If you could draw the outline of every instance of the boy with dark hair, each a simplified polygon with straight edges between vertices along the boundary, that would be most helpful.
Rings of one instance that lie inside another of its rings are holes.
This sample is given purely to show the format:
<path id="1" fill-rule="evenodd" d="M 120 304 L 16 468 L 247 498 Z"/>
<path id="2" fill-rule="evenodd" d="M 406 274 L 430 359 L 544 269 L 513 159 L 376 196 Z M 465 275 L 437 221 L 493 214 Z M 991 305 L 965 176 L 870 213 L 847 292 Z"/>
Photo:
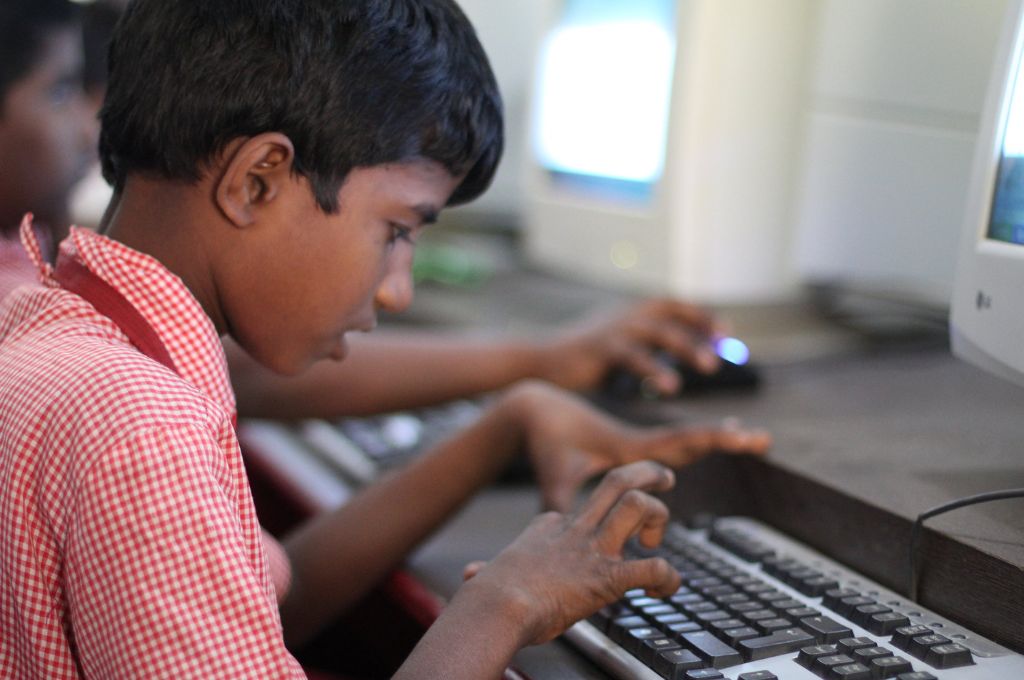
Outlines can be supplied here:
<path id="1" fill-rule="evenodd" d="M 234 431 L 235 406 L 219 336 L 227 333 L 260 363 L 282 373 L 297 373 L 318 359 L 345 357 L 347 332 L 372 330 L 378 310 L 401 311 L 412 301 L 411 262 L 414 239 L 445 205 L 474 198 L 486 187 L 500 155 L 502 124 L 499 97 L 485 57 L 465 17 L 449 0 L 138 0 L 129 9 L 113 41 L 101 140 L 103 168 L 116 190 L 101 235 L 74 229 L 50 267 L 26 219 L 21 230 L 44 285 L 23 287 L 7 297 L 0 315 L 0 476 L 0 675 L 16 677 L 281 677 L 302 675 L 283 642 L 301 642 L 367 590 L 522 449 L 529 453 L 545 496 L 565 501 L 587 475 L 644 457 L 679 465 L 711 450 L 760 451 L 766 439 L 743 432 L 638 431 L 615 422 L 554 388 L 530 383 L 509 390 L 467 431 L 288 540 L 295 578 L 279 610 Z M 611 472 L 576 516 L 545 514 L 462 588 L 398 674 L 403 677 L 493 677 L 520 646 L 546 640 L 631 587 L 671 593 L 679 578 L 664 560 L 623 561 L 622 542 L 635 533 L 648 546 L 658 541 L 668 512 L 644 491 L 668 489 L 672 473 L 655 463 L 634 463 Z"/>
<path id="2" fill-rule="evenodd" d="M 16 228 L 28 205 L 33 207 L 46 242 L 55 244 L 67 231 L 67 197 L 71 189 L 83 176 L 95 157 L 96 125 L 82 92 L 80 7 L 63 0 L 40 0 L 32 2 L 0 2 L 0 158 L 4 159 L 0 169 L 0 296 L 21 279 L 35 277 L 16 237 Z"/>

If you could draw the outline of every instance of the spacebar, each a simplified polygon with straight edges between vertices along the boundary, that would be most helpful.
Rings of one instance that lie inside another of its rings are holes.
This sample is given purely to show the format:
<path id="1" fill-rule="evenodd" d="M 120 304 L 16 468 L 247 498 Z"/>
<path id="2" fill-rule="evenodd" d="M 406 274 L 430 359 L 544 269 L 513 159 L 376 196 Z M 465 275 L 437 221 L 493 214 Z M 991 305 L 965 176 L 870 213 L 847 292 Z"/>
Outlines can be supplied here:
<path id="1" fill-rule="evenodd" d="M 730 647 L 707 631 L 698 631 L 684 634 L 680 637 L 686 645 L 691 648 L 697 655 L 717 669 L 739 664 L 743 662 L 741 655 L 734 648 Z"/>
<path id="2" fill-rule="evenodd" d="M 804 646 L 815 644 L 815 637 L 798 628 L 791 628 L 775 631 L 770 635 L 758 638 L 750 638 L 739 642 L 742 653 L 750 661 L 758 660 L 796 651 Z"/>

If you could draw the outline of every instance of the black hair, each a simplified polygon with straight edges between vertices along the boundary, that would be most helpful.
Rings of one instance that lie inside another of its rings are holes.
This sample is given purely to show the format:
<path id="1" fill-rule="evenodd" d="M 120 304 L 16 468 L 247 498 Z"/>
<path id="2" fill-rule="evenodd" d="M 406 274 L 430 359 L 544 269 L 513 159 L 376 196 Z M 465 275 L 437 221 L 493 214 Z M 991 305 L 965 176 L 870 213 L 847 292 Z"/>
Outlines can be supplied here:
<path id="1" fill-rule="evenodd" d="M 101 115 L 100 153 L 105 177 L 119 191 L 130 173 L 150 174 L 167 179 L 195 181 L 231 140 L 274 130 L 289 136 L 295 148 L 295 171 L 309 180 L 319 205 L 325 212 L 336 212 L 338 191 L 351 169 L 424 158 L 440 163 L 454 176 L 466 175 L 449 204 L 465 203 L 485 191 L 494 174 L 503 148 L 502 106 L 494 76 L 472 26 L 453 0 L 137 0 L 130 5 L 115 31 L 110 50 L 108 91 Z"/>
<path id="2" fill-rule="evenodd" d="M 82 18 L 84 62 L 83 79 L 86 90 L 101 90 L 106 87 L 107 75 L 107 54 L 111 37 L 122 10 L 113 0 L 96 0 L 90 4 L 85 5 Z"/>
<path id="3" fill-rule="evenodd" d="M 78 27 L 80 8 L 67 0 L 1 0 L 0 5 L 0 105 L 4 101 L 10 87 L 31 72 L 42 54 L 42 43 L 49 33 L 65 27 Z"/>

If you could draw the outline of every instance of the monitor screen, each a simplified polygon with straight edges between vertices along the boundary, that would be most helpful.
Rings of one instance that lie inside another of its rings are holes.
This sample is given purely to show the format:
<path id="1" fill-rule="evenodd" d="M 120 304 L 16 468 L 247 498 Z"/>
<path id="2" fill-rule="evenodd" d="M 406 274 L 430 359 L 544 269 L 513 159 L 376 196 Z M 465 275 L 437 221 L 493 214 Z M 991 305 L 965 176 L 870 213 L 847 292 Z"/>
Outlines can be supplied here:
<path id="1" fill-rule="evenodd" d="M 1015 0 L 1008 4 L 1004 33 L 995 57 L 990 87 L 982 117 L 962 238 L 951 307 L 951 340 L 954 354 L 1006 378 L 1024 385 L 1024 269 L 1024 209 L 1024 80 L 1021 76 L 1024 39 L 1024 3 Z"/>
<path id="2" fill-rule="evenodd" d="M 987 234 L 989 239 L 1016 244 L 1024 244 L 1024 87 L 1016 86 L 1021 80 L 1021 72 L 1024 62 L 1017 62 L 1007 85 L 1013 94 L 1009 101 L 992 203 L 991 215 Z"/>
<path id="3" fill-rule="evenodd" d="M 566 0 L 560 20 L 548 36 L 540 56 L 534 130 L 534 150 L 542 166 L 556 173 L 632 183 L 651 183 L 660 178 L 663 169 L 675 55 L 675 0 Z"/>

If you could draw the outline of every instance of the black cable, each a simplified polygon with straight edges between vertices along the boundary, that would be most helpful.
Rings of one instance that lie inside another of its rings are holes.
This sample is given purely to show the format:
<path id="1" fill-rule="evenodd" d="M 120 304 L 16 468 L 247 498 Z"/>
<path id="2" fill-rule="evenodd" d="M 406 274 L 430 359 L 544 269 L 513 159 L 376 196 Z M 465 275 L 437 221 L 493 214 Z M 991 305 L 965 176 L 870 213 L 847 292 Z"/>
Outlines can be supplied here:
<path id="1" fill-rule="evenodd" d="M 910 575 L 909 579 L 908 596 L 912 601 L 917 602 L 919 582 L 919 563 L 918 546 L 924 521 L 938 515 L 967 506 L 994 501 L 1019 498 L 1024 498 L 1024 488 L 1006 490 L 983 493 L 959 499 L 937 506 L 918 515 L 912 528 L 909 551 Z"/>

